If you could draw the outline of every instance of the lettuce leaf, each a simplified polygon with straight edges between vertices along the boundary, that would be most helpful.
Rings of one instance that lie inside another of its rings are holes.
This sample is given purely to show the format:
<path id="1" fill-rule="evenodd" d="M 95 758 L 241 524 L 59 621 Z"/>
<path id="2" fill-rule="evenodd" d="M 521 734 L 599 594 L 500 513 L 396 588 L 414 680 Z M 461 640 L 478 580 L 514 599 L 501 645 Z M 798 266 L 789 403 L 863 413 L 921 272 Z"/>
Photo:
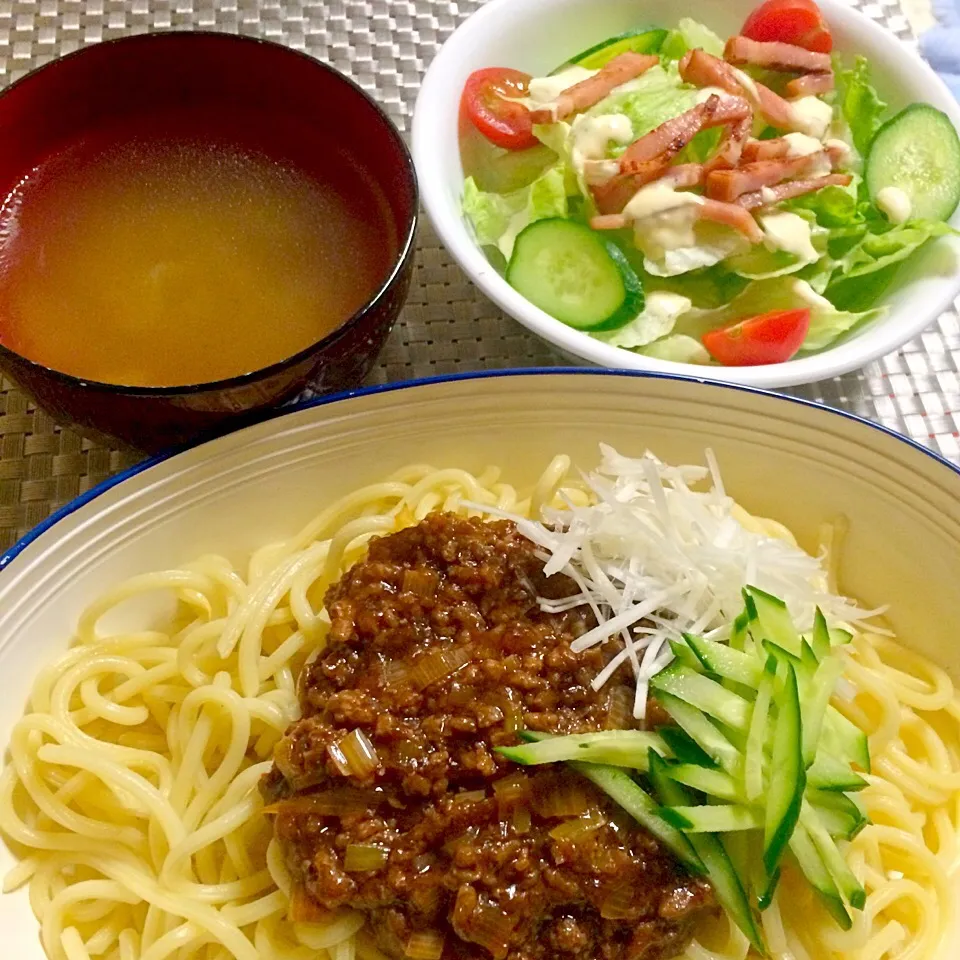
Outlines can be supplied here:
<path id="1" fill-rule="evenodd" d="M 687 298 L 678 294 L 662 291 L 654 291 L 647 295 L 643 310 L 635 319 L 625 326 L 613 331 L 594 333 L 594 337 L 615 346 L 632 349 L 649 345 L 671 333 L 678 318 L 691 309 L 693 303 Z"/>
<path id="2" fill-rule="evenodd" d="M 505 258 L 509 260 L 517 234 L 536 220 L 568 216 L 567 192 L 563 167 L 557 165 L 547 170 L 527 187 L 504 195 L 480 191 L 472 177 L 465 179 L 462 207 L 473 228 L 477 242 L 482 246 L 496 245 Z"/>
<path id="3" fill-rule="evenodd" d="M 858 312 L 838 310 L 833 303 L 817 293 L 806 281 L 789 276 L 754 281 L 727 305 L 713 310 L 692 310 L 678 320 L 675 329 L 698 339 L 707 331 L 771 311 L 798 309 L 809 309 L 811 313 L 810 329 L 801 349 L 807 351 L 823 349 L 857 324 L 880 314 L 877 309 Z"/>
<path id="4" fill-rule="evenodd" d="M 680 60 L 690 49 L 701 48 L 706 52 L 719 57 L 723 57 L 724 43 L 722 39 L 708 27 L 690 18 L 681 18 L 676 29 L 670 31 L 664 40 L 660 50 L 661 60 Z"/>
<path id="5" fill-rule="evenodd" d="M 857 56 L 852 68 L 844 69 L 837 63 L 835 72 L 837 95 L 837 102 L 850 133 L 854 146 L 861 156 L 865 156 L 872 140 L 882 122 L 881 118 L 888 105 L 879 97 L 876 89 L 870 82 L 870 68 L 867 59 L 862 56 Z"/>
<path id="6" fill-rule="evenodd" d="M 661 65 L 653 67 L 635 80 L 625 84 L 626 88 L 607 97 L 588 111 L 588 115 L 595 116 L 617 113 L 625 114 L 631 121 L 634 136 L 639 137 L 649 132 L 667 120 L 677 116 L 696 104 L 697 90 L 681 81 L 676 63 L 669 63 L 665 67 Z M 547 144 L 555 149 L 555 144 Z"/>
<path id="7" fill-rule="evenodd" d="M 705 364 L 710 363 L 710 356 L 700 341 L 686 335 L 676 334 L 664 338 L 647 346 L 639 348 L 635 352 L 658 359 L 682 363 Z"/>

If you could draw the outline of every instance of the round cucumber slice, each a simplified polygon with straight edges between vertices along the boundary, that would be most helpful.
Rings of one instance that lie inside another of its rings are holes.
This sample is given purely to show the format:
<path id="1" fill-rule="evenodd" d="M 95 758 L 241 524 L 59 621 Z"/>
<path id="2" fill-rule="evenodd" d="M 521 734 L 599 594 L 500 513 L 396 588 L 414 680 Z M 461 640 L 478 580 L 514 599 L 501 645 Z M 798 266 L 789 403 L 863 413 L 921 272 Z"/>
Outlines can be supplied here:
<path id="1" fill-rule="evenodd" d="M 910 203 L 910 219 L 948 220 L 960 202 L 960 138 L 952 122 L 944 113 L 929 105 L 915 104 L 906 108 L 884 124 L 875 135 L 866 158 L 865 179 L 870 198 L 876 203 L 882 189 L 895 188 L 903 192 Z"/>
<path id="2" fill-rule="evenodd" d="M 668 31 L 660 28 L 644 28 L 640 30 L 627 32 L 605 40 L 586 49 L 570 59 L 554 73 L 569 66 L 574 65 L 593 70 L 598 70 L 620 53 L 633 52 L 644 54 L 658 53 Z"/>
<path id="3" fill-rule="evenodd" d="M 584 224 L 559 218 L 536 221 L 524 229 L 517 237 L 506 275 L 508 282 L 532 303 L 560 321 L 576 329 L 594 331 L 617 329 L 633 320 L 643 308 L 644 298 L 640 280 L 618 248 L 611 242 Z"/>

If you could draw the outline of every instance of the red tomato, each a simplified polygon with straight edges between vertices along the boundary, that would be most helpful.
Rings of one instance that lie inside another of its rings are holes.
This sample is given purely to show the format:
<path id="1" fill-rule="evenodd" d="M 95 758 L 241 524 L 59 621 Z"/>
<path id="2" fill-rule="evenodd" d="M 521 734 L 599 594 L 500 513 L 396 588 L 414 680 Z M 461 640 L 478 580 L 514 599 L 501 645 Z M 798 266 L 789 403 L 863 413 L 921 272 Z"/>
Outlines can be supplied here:
<path id="1" fill-rule="evenodd" d="M 461 99 L 461 114 L 465 113 L 476 128 L 489 140 L 498 146 L 512 150 L 526 149 L 539 143 L 532 133 L 532 125 L 528 109 L 522 104 L 509 100 L 527 96 L 530 75 L 508 68 L 491 67 L 475 71 L 467 79 Z"/>
<path id="2" fill-rule="evenodd" d="M 714 359 L 727 366 L 745 366 L 764 365 L 783 362 L 794 356 L 802 344 L 810 327 L 810 312 L 807 308 L 783 311 L 775 311 L 739 321 L 727 327 L 707 332 L 702 337 L 703 344 Z"/>
<path id="3" fill-rule="evenodd" d="M 829 53 L 832 49 L 832 37 L 817 4 L 811 0 L 766 0 L 749 15 L 740 34 L 757 41 L 778 41 L 793 44 L 814 52 Z"/>

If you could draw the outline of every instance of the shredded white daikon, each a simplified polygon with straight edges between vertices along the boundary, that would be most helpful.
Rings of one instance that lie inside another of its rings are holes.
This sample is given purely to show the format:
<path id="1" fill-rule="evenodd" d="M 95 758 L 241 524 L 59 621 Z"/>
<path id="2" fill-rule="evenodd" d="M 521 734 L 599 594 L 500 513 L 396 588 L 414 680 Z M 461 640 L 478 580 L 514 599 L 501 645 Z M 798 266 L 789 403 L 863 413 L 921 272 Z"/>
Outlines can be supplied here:
<path id="1" fill-rule="evenodd" d="M 785 601 L 799 631 L 810 630 L 818 606 L 832 625 L 855 625 L 881 612 L 865 610 L 829 589 L 825 557 L 810 557 L 779 524 L 753 519 L 726 494 L 714 452 L 706 451 L 707 467 L 666 465 L 649 452 L 637 459 L 625 457 L 609 446 L 601 445 L 602 461 L 597 470 L 583 478 L 595 496 L 594 505 L 544 509 L 540 522 L 481 507 L 515 522 L 519 530 L 541 548 L 546 574 L 564 573 L 573 580 L 580 592 L 566 599 L 540 601 L 544 610 L 561 611 L 588 604 L 598 624 L 573 642 L 578 652 L 618 637 L 622 645 L 592 683 L 599 690 L 625 661 L 630 663 L 636 682 L 634 716 L 644 718 L 649 680 L 674 658 L 668 642 L 685 632 L 726 640 L 733 620 L 743 608 L 742 588 L 751 584 Z"/>

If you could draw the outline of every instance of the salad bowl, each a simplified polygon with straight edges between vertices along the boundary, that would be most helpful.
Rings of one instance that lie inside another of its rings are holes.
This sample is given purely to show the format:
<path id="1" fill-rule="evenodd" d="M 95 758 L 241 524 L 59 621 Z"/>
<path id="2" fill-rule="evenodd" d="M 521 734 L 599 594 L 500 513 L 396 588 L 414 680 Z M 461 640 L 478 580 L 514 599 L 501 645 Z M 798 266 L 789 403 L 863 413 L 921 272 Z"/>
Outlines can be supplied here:
<path id="1" fill-rule="evenodd" d="M 797 273 L 752 281 L 709 303 L 698 303 L 701 279 L 713 268 L 694 269 L 669 278 L 668 290 L 694 302 L 694 313 L 714 312 L 727 325 L 768 312 L 805 307 L 820 332 L 787 357 L 725 360 L 698 342 L 673 350 L 667 335 L 648 347 L 627 342 L 600 326 L 577 329 L 538 306 L 506 279 L 507 259 L 493 247 L 478 244 L 477 218 L 464 215 L 476 194 L 461 149 L 461 95 L 468 77 L 485 67 L 514 68 L 533 77 L 549 77 L 590 49 L 616 38 L 654 28 L 675 32 L 682 18 L 700 22 L 721 39 L 737 35 L 756 5 L 754 0 L 733 0 L 727 4 L 693 3 L 679 9 L 660 0 L 555 0 L 547 8 L 538 0 L 491 0 L 452 35 L 427 71 L 416 106 L 413 128 L 413 152 L 426 212 L 446 249 L 487 297 L 564 356 L 602 366 L 698 376 L 766 388 L 777 388 L 827 379 L 865 366 L 915 337 L 949 306 L 960 287 L 955 229 L 960 221 L 952 203 L 940 210 L 947 223 L 926 221 L 909 240 L 902 240 L 920 221 L 922 203 L 903 222 L 874 195 L 868 204 L 862 151 L 874 168 L 872 148 L 852 147 L 849 164 L 833 171 L 853 176 L 837 178 L 857 208 L 888 230 L 889 248 L 881 254 L 889 268 L 856 275 L 846 286 L 855 295 L 844 304 L 814 276 L 827 257 L 838 258 L 833 243 L 850 225 L 823 228 L 819 212 L 814 226 L 825 238 L 817 250 L 822 262 Z M 906 147 L 919 145 L 921 153 L 955 141 L 960 109 L 944 84 L 907 44 L 840 0 L 824 0 L 818 5 L 832 37 L 832 49 L 845 69 L 864 62 L 870 86 L 888 106 L 872 129 L 904 119 L 898 111 L 915 104 L 928 104 L 944 126 L 901 135 L 884 160 L 885 176 L 896 179 L 909 165 Z M 845 89 L 838 69 L 836 92 L 825 97 L 838 102 L 827 138 L 842 120 Z M 660 284 L 647 288 L 648 276 L 639 270 L 648 301 L 637 300 L 642 315 Z M 570 218 L 590 219 L 588 202 Z M 660 317 L 654 320 L 669 332 L 674 320 Z M 752 135 L 765 139 L 776 131 L 759 132 L 756 124 Z M 514 220 L 509 229 L 524 228 Z M 592 232 L 606 241 L 609 234 Z"/>

